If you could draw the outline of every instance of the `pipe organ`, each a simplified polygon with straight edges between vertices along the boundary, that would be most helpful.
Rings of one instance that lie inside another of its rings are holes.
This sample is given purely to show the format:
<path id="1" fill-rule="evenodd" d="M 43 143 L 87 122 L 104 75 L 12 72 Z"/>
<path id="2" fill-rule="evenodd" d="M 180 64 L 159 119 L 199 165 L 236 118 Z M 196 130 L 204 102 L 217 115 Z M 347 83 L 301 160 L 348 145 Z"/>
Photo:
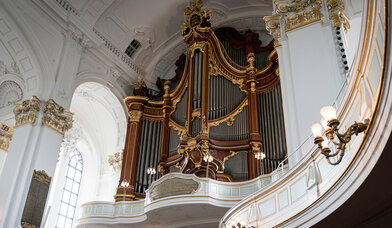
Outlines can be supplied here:
<path id="1" fill-rule="evenodd" d="M 144 192 L 153 181 L 170 172 L 180 172 L 205 177 L 223 181 L 241 181 L 251 179 L 274 170 L 286 157 L 286 147 L 277 55 L 272 43 L 262 46 L 257 33 L 250 31 L 240 33 L 232 28 L 221 28 L 213 31 L 210 24 L 210 9 L 201 10 L 202 2 L 198 0 L 184 10 L 187 19 L 183 26 L 183 37 L 187 46 L 186 57 L 175 79 L 167 80 L 158 79 L 157 86 L 162 89 L 160 100 L 148 98 L 145 85 L 141 80 L 134 91 L 143 91 L 135 94 L 144 96 L 130 96 L 124 99 L 129 111 L 129 116 L 126 141 L 124 151 L 120 182 L 115 197 L 116 201 L 144 198 Z M 267 157 L 259 161 L 254 155 L 263 151 Z M 156 168 L 159 172 L 152 174 L 147 173 L 147 168 Z M 205 159 L 207 155 L 212 157 L 212 161 Z"/>

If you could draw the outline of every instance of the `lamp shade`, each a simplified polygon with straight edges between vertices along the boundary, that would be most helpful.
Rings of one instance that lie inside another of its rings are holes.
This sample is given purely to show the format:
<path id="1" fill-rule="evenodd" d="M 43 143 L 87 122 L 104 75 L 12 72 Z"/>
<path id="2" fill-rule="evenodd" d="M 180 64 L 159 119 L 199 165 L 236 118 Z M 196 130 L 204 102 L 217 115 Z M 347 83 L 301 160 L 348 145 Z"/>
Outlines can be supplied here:
<path id="1" fill-rule="evenodd" d="M 334 107 L 330 106 L 323 106 L 325 107 L 321 108 L 320 112 L 324 119 L 326 119 L 328 121 L 332 120 L 337 118 L 336 111 L 336 109 Z"/>
<path id="2" fill-rule="evenodd" d="M 320 121 L 321 124 L 326 131 L 328 128 L 330 128 L 328 125 L 328 121 L 324 118 L 323 117 Z"/>
<path id="3" fill-rule="evenodd" d="M 328 148 L 328 140 L 325 136 L 323 137 L 324 141 L 322 143 L 322 148 Z"/>
<path id="4" fill-rule="evenodd" d="M 322 126 L 318 123 L 316 123 L 312 125 L 312 132 L 315 138 L 316 137 L 320 137 L 322 133 Z"/>

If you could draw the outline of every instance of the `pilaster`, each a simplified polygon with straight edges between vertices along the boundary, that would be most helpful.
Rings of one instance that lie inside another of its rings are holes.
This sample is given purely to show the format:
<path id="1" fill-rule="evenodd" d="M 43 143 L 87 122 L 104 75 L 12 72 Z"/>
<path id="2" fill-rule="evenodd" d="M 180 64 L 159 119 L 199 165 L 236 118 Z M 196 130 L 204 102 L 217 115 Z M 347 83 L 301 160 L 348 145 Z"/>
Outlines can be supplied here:
<path id="1" fill-rule="evenodd" d="M 140 97 L 140 101 L 135 102 L 135 104 L 131 104 L 132 109 L 130 109 L 129 114 L 127 133 L 124 152 L 123 153 L 122 168 L 119 183 L 115 197 L 116 202 L 121 201 L 129 201 L 135 199 L 135 190 L 136 178 L 140 145 L 140 139 L 142 130 L 143 118 L 142 119 L 143 111 L 143 104 L 147 99 L 143 97 Z"/>
<path id="2" fill-rule="evenodd" d="M 343 42 L 337 42 L 336 32 L 345 33 L 349 27 L 349 21 L 344 11 L 345 7 L 342 0 L 335 1 L 323 0 L 298 1 L 294 0 L 288 1 L 278 0 L 273 3 L 274 9 L 273 14 L 263 18 L 266 22 L 266 27 L 275 40 L 275 44 L 279 57 L 280 78 L 282 89 L 282 99 L 285 121 L 289 165 L 292 167 L 314 146 L 309 138 L 310 134 L 309 130 L 313 122 L 319 122 L 319 109 L 325 105 L 333 105 L 345 82 L 348 68 L 345 61 L 346 55 L 341 54 L 345 51 Z"/>
<path id="3" fill-rule="evenodd" d="M 1 216 L 0 227 L 20 227 L 22 214 L 24 209 L 27 196 L 34 171 L 44 171 L 49 177 L 53 177 L 57 161 L 59 148 L 65 131 L 72 127 L 72 114 L 53 100 L 43 101 L 34 96 L 29 99 L 15 104 L 14 111 L 16 123 L 12 140 L 9 146 L 7 157 L 2 174 L 0 177 L 0 212 Z"/>

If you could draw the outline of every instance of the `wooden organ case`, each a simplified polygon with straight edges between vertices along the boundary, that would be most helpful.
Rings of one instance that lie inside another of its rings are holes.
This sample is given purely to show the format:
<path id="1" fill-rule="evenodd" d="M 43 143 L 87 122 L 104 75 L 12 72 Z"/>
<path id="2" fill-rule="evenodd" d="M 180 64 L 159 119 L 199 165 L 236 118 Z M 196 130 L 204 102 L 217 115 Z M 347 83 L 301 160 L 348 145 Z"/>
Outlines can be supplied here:
<path id="1" fill-rule="evenodd" d="M 182 58 L 183 65 L 177 72 L 176 81 L 158 79 L 157 85 L 161 88 L 162 101 L 150 100 L 147 92 L 139 93 L 144 96 L 130 96 L 124 99 L 129 111 L 127 134 L 123 156 L 121 176 L 115 197 L 116 201 L 144 198 L 144 192 L 153 181 L 170 172 L 180 172 L 205 177 L 223 181 L 241 181 L 251 179 L 274 170 L 286 156 L 286 147 L 279 80 L 278 57 L 272 42 L 263 48 L 257 34 L 250 31 L 242 34 L 231 28 L 223 28 L 213 31 L 210 24 L 210 9 L 201 10 L 202 2 L 198 0 L 183 10 L 188 19 L 183 25 L 183 37 L 187 46 L 186 59 Z M 265 152 L 266 158 L 258 161 L 254 154 L 261 151 Z M 156 168 L 159 172 L 152 174 L 147 173 L 147 168 Z M 207 155 L 212 155 L 212 161 L 207 162 L 203 158 Z M 145 84 L 139 83 L 139 90 L 145 89 Z"/>

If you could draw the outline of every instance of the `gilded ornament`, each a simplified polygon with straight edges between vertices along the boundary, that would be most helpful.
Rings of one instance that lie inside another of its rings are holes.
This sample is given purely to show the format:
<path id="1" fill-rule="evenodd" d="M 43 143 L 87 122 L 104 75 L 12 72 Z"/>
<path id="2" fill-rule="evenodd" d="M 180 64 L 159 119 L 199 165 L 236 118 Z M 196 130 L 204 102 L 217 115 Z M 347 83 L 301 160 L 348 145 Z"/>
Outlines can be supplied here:
<path id="1" fill-rule="evenodd" d="M 199 28 L 202 26 L 203 22 L 209 22 L 210 20 L 210 15 L 212 11 L 208 9 L 201 10 L 201 8 L 203 4 L 201 0 L 196 0 L 196 3 L 192 2 L 191 3 L 190 7 L 186 7 L 184 10 L 184 14 L 185 14 L 187 18 L 186 22 L 183 23 L 181 27 L 183 30 L 183 35 L 186 36 L 189 32 L 190 30 L 194 30 L 195 28 Z"/>
<path id="2" fill-rule="evenodd" d="M 328 3 L 328 6 L 327 7 L 329 11 L 329 18 L 332 22 L 334 27 L 338 27 L 343 25 L 343 28 L 347 31 L 350 27 L 349 19 L 345 13 L 345 8 L 344 4 L 342 0 L 330 0 L 326 3 Z"/>
<path id="3" fill-rule="evenodd" d="M 281 38 L 281 34 L 280 27 L 281 29 L 280 22 L 280 21 L 282 17 L 281 15 L 275 14 L 276 15 L 269 16 L 265 16 L 264 19 L 265 20 L 266 28 L 270 35 L 273 37 L 274 41 L 274 46 L 277 47 L 281 45 L 279 41 L 280 36 Z"/>
<path id="4" fill-rule="evenodd" d="M 17 127 L 26 124 L 34 124 L 36 120 L 38 112 L 39 112 L 40 108 L 40 101 L 36 96 L 32 96 L 30 99 L 20 102 L 15 103 L 13 111 L 15 115 L 15 122 L 16 120 L 15 127 Z"/>
<path id="5" fill-rule="evenodd" d="M 112 168 L 114 173 L 119 173 L 117 172 L 121 171 L 121 168 L 123 156 L 123 152 L 119 152 L 109 155 L 108 156 L 108 162 L 109 164 Z"/>
<path id="6" fill-rule="evenodd" d="M 285 30 L 287 32 L 304 26 L 321 20 L 322 18 L 322 14 L 320 10 L 321 8 L 321 4 L 316 4 L 318 5 L 311 5 L 310 10 L 305 10 L 298 12 L 293 16 L 288 15 L 286 18 L 287 22 Z"/>
<path id="7" fill-rule="evenodd" d="M 38 228 L 38 226 L 30 224 L 30 223 L 25 222 L 21 222 L 21 224 L 22 228 Z"/>
<path id="8" fill-rule="evenodd" d="M 49 99 L 46 103 L 43 112 L 44 114 L 42 120 L 42 126 L 46 126 L 54 130 L 62 135 L 68 130 L 72 128 L 72 124 L 73 122 L 72 118 L 73 114 L 65 109 L 61 106 L 56 103 L 53 99 Z"/>
<path id="9" fill-rule="evenodd" d="M 245 106 L 246 107 L 248 104 L 248 99 L 245 99 L 234 111 L 225 116 L 209 122 L 209 127 L 213 126 L 217 126 L 221 124 L 222 123 L 226 122 L 227 126 L 231 126 L 233 125 L 235 120 L 235 116 L 241 113 Z"/>
<path id="10" fill-rule="evenodd" d="M 34 170 L 33 177 L 33 179 L 37 180 L 37 181 L 42 183 L 48 185 L 50 184 L 51 178 L 44 170 Z"/>
<path id="11" fill-rule="evenodd" d="M 129 115 L 131 123 L 132 122 L 139 122 L 142 116 L 142 111 L 132 110 L 133 111 L 129 111 Z"/>
<path id="12" fill-rule="evenodd" d="M 178 132 L 178 135 L 180 138 L 182 134 L 186 133 L 186 129 L 180 125 L 176 123 L 172 120 L 170 118 L 169 123 L 169 127 L 171 127 L 176 131 Z"/>
<path id="13" fill-rule="evenodd" d="M 8 152 L 8 150 L 14 131 L 13 133 L 13 129 L 2 123 L 0 123 L 0 149 L 5 151 Z"/>

